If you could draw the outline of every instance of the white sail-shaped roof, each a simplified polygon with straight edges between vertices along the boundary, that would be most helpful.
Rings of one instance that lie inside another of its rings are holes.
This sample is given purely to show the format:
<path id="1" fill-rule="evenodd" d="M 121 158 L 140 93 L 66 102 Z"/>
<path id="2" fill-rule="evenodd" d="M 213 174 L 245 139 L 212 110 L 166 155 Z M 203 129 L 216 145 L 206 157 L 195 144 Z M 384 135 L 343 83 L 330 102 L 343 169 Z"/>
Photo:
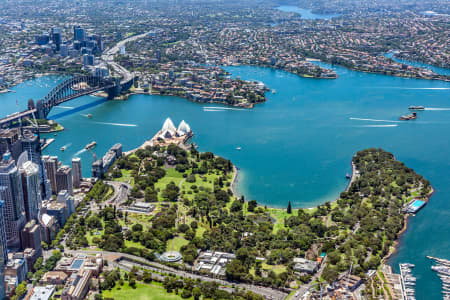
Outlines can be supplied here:
<path id="1" fill-rule="evenodd" d="M 192 131 L 191 130 L 190 126 L 183 120 L 182 120 L 178 127 L 177 131 L 178 135 L 182 136 L 183 135 L 187 134 Z"/>
<path id="2" fill-rule="evenodd" d="M 169 118 L 167 118 L 164 123 L 161 131 L 163 132 L 168 131 L 172 133 L 170 134 L 174 134 L 176 131 L 176 129 L 171 119 Z"/>

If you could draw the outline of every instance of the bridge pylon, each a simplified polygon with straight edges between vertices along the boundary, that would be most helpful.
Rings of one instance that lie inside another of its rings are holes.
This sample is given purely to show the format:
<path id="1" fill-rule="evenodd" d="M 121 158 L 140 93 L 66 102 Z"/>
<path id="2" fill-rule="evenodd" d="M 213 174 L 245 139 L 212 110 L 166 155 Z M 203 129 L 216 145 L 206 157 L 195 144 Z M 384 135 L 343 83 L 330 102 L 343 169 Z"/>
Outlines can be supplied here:
<path id="1" fill-rule="evenodd" d="M 116 77 L 112 80 L 114 80 L 115 84 L 114 86 L 108 89 L 107 88 L 108 99 L 110 99 L 110 100 L 117 96 L 119 96 L 122 90 L 121 88 L 120 79 L 119 77 Z"/>

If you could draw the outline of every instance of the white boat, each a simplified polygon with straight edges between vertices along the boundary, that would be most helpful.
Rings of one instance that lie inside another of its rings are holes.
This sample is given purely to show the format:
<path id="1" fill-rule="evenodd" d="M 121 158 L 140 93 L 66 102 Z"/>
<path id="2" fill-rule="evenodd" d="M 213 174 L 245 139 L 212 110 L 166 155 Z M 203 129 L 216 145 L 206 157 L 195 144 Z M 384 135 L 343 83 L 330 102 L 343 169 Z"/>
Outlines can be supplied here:
<path id="1" fill-rule="evenodd" d="M 242 150 L 242 148 L 241 147 L 237 147 L 236 150 Z"/>

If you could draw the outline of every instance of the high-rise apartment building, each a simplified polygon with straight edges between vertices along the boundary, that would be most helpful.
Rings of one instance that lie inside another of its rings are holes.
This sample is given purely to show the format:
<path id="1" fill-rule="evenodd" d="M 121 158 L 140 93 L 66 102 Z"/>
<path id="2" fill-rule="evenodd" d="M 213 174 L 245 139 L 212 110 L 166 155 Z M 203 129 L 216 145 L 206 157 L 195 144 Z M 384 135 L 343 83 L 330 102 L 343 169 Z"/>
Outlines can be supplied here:
<path id="1" fill-rule="evenodd" d="M 81 160 L 80 158 L 76 157 L 72 159 L 72 163 L 73 179 L 73 187 L 75 188 L 79 188 L 82 179 Z"/>
<path id="2" fill-rule="evenodd" d="M 73 195 L 73 188 L 72 173 L 72 169 L 68 166 L 62 166 L 57 170 L 56 175 L 56 193 L 58 193 L 62 190 L 67 190 L 70 195 Z"/>
<path id="3" fill-rule="evenodd" d="M 42 255 L 41 236 L 41 229 L 40 224 L 35 220 L 31 220 L 33 221 L 28 222 L 25 226 L 21 233 L 22 249 L 32 248 L 36 251 L 35 255 L 39 257 L 40 256 Z"/>
<path id="4" fill-rule="evenodd" d="M 38 165 L 30 161 L 26 161 L 26 162 L 18 166 L 22 176 L 22 184 L 24 201 L 24 205 L 26 218 L 28 222 L 32 220 L 37 220 L 40 207 L 41 207 L 41 195 L 40 178 Z"/>
<path id="5" fill-rule="evenodd" d="M 5 206 L 3 211 L 5 220 L 6 236 L 8 247 L 13 248 L 20 247 L 20 232 L 25 224 L 26 220 L 24 212 L 24 204 L 22 182 L 21 175 L 12 158 L 10 153 L 8 152 L 3 155 L 3 159 L 0 163 L 0 199 L 5 200 Z"/>
<path id="6" fill-rule="evenodd" d="M 24 130 L 20 142 L 21 140 L 22 148 L 22 152 L 26 151 L 28 156 L 28 160 L 32 161 L 34 163 L 39 166 L 41 163 L 41 150 L 39 138 L 37 135 L 28 130 Z"/>
<path id="7" fill-rule="evenodd" d="M 17 161 L 20 155 L 23 151 L 22 150 L 22 145 L 20 139 L 21 134 L 20 133 L 20 129 L 18 128 L 14 128 L 12 129 L 0 129 L 0 155 L 3 156 L 6 152 L 10 152 L 10 155 L 11 153 L 13 159 Z"/>
<path id="8" fill-rule="evenodd" d="M 43 156 L 43 159 L 46 172 L 48 180 L 50 180 L 51 189 L 53 193 L 57 193 L 57 189 L 56 176 L 58 168 L 58 157 L 56 156 Z"/>

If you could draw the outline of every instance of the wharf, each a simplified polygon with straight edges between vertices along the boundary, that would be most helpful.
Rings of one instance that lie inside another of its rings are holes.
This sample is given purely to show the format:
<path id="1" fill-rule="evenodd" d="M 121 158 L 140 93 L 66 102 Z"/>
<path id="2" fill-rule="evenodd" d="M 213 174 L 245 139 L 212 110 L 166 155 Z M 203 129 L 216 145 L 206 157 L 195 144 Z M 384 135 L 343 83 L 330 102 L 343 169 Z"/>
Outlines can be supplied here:
<path id="1" fill-rule="evenodd" d="M 53 138 L 49 138 L 51 139 L 45 139 L 43 143 L 43 145 L 41 141 L 41 150 L 43 150 L 47 147 L 56 140 Z"/>

